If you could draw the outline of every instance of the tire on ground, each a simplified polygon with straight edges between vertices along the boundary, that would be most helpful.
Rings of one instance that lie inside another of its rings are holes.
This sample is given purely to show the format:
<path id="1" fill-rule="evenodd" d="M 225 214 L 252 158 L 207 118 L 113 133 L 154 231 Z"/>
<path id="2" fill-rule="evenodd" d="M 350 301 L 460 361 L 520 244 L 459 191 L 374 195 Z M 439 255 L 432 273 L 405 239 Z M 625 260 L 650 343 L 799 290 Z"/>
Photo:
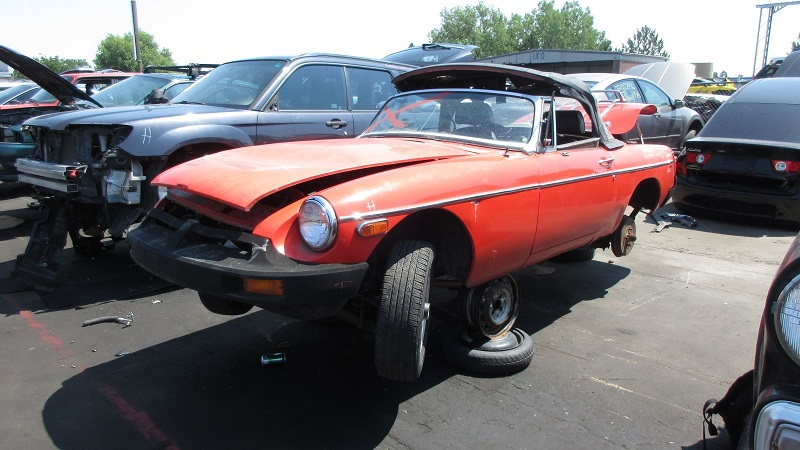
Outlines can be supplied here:
<path id="1" fill-rule="evenodd" d="M 509 331 L 509 335 L 516 339 L 516 346 L 505 350 L 495 351 L 483 350 L 472 346 L 463 340 L 459 334 L 452 334 L 445 337 L 442 346 L 443 355 L 448 361 L 457 367 L 475 373 L 494 375 L 505 375 L 515 373 L 523 370 L 529 366 L 533 358 L 534 348 L 532 340 L 528 334 L 518 328 L 514 328 Z"/>

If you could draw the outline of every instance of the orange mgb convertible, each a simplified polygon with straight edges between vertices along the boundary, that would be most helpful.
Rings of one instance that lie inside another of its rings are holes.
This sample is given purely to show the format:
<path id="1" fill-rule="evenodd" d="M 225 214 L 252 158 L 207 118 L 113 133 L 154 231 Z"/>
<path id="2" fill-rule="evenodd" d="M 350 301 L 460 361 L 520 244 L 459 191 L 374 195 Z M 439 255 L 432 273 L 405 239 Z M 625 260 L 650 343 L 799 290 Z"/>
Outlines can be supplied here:
<path id="1" fill-rule="evenodd" d="M 530 335 L 513 326 L 519 311 L 519 291 L 512 272 L 565 253 L 611 247 L 616 256 L 628 254 L 636 238 L 635 215 L 662 206 L 674 184 L 674 157 L 667 146 L 624 143 L 613 136 L 633 129 L 639 114 L 653 113 L 652 105 L 625 103 L 603 104 L 601 108 L 584 83 L 555 74 L 492 64 L 467 63 L 430 66 L 399 75 L 393 80 L 400 93 L 387 100 L 367 130 L 356 139 L 280 143 L 230 150 L 179 165 L 159 175 L 153 182 L 165 196 L 129 236 L 133 259 L 144 268 L 176 284 L 196 290 L 205 308 L 219 314 L 243 314 L 254 306 L 298 319 L 349 318 L 374 333 L 376 370 L 386 379 L 410 381 L 418 378 L 423 367 L 434 286 L 457 288 L 460 297 L 450 306 L 465 328 L 444 341 L 444 356 L 465 370 L 494 374 L 512 373 L 528 367 L 533 351 Z"/>

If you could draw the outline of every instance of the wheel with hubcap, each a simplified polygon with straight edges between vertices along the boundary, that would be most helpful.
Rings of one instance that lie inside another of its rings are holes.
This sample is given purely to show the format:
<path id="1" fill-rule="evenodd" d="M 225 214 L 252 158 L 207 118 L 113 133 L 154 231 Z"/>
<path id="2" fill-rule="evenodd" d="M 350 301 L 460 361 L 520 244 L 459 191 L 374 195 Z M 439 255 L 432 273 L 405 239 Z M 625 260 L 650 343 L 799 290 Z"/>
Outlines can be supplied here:
<path id="1" fill-rule="evenodd" d="M 613 254 L 618 257 L 626 256 L 632 251 L 636 238 L 636 229 L 635 222 L 630 216 L 624 216 L 622 222 L 612 236 L 611 247 Z"/>
<path id="2" fill-rule="evenodd" d="M 253 305 L 232 300 L 221 297 L 203 293 L 198 293 L 201 302 L 205 308 L 214 313 L 222 315 L 241 315 L 250 311 L 253 307 Z"/>
<path id="3" fill-rule="evenodd" d="M 404 240 L 396 243 L 390 252 L 384 277 L 376 324 L 375 351 L 375 365 L 379 376 L 396 381 L 414 381 L 419 377 L 425 357 L 430 309 L 430 295 L 434 250 L 430 243 L 417 240 Z"/>

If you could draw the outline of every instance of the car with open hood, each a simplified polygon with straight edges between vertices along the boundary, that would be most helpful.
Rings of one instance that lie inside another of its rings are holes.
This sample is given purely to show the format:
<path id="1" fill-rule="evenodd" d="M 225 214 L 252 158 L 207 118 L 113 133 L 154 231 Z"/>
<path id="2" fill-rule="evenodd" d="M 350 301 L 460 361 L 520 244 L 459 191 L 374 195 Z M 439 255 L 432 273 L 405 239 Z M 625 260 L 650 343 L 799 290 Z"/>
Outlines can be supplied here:
<path id="1" fill-rule="evenodd" d="M 396 91 L 391 79 L 413 67 L 374 59 L 328 54 L 304 54 L 295 56 L 277 56 L 243 59 L 219 65 L 166 104 L 122 106 L 52 114 L 29 119 L 23 126 L 35 143 L 31 157 L 16 159 L 19 180 L 33 186 L 36 198 L 47 208 L 47 217 L 35 227 L 25 252 L 17 260 L 12 276 L 40 290 L 53 290 L 58 284 L 58 254 L 66 244 L 67 234 L 75 251 L 90 254 L 101 252 L 124 237 L 129 227 L 137 222 L 155 203 L 159 195 L 149 182 L 162 170 L 197 157 L 233 148 L 275 142 L 329 138 L 351 138 L 361 133 L 373 118 L 380 104 Z"/>
<path id="2" fill-rule="evenodd" d="M 605 100 L 617 100 L 620 96 L 623 101 L 653 104 L 659 109 L 656 114 L 640 116 L 639 126 L 644 142 L 669 146 L 677 155 L 687 140 L 692 138 L 702 129 L 704 122 L 699 113 L 685 105 L 683 99 L 694 77 L 694 67 L 689 64 L 673 63 L 655 63 L 636 66 L 622 74 L 592 73 L 568 74 L 589 85 L 599 98 Z M 623 139 L 638 139 L 637 134 L 631 134 Z"/>
<path id="3" fill-rule="evenodd" d="M 581 247 L 611 248 L 617 256 L 627 255 L 636 239 L 635 216 L 644 209 L 653 210 L 664 203 L 674 182 L 674 156 L 667 146 L 625 143 L 613 137 L 633 129 L 640 114 L 656 112 L 653 105 L 608 102 L 602 112 L 584 84 L 560 75 L 495 64 L 459 63 L 427 66 L 399 75 L 393 81 L 400 92 L 386 102 L 362 135 L 355 139 L 278 143 L 230 150 L 190 161 L 165 171 L 152 182 L 167 194 L 129 236 L 132 258 L 144 268 L 173 283 L 196 290 L 203 305 L 216 314 L 243 314 L 255 306 L 299 319 L 321 319 L 337 315 L 375 332 L 375 363 L 378 374 L 392 380 L 414 381 L 422 371 L 435 287 L 448 287 L 461 293 L 452 313 L 463 318 L 464 332 L 446 340 L 445 356 L 461 368 L 500 375 L 525 369 L 534 353 L 529 335 L 513 326 L 520 308 L 518 286 L 512 272 Z"/>
<path id="4" fill-rule="evenodd" d="M 691 213 L 737 218 L 797 226 L 800 222 L 800 133 L 796 124 L 800 116 L 800 77 L 773 77 L 754 80 L 741 88 L 726 100 L 696 137 L 688 141 L 685 150 L 677 158 L 677 183 L 672 197 L 677 206 Z"/>
<path id="5" fill-rule="evenodd" d="M 758 332 L 753 368 L 734 381 L 721 399 L 709 399 L 703 407 L 704 419 L 704 439 L 706 427 L 713 437 L 720 433 L 713 421 L 714 414 L 721 416 L 732 448 L 762 450 L 800 448 L 800 234 L 792 243 L 776 273 L 767 294 Z"/>

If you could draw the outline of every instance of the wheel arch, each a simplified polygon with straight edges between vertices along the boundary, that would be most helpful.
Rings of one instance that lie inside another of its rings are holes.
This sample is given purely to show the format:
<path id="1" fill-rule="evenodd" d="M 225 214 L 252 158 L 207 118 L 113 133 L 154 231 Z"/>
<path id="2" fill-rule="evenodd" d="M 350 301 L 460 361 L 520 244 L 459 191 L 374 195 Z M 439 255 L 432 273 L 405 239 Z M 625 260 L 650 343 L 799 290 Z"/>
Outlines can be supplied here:
<path id="1" fill-rule="evenodd" d="M 435 254 L 433 270 L 435 276 L 447 274 L 462 282 L 466 279 L 472 264 L 474 244 L 467 229 L 459 218 L 451 212 L 441 209 L 431 209 L 414 213 L 405 218 L 391 229 L 389 233 L 384 237 L 369 258 L 370 267 L 377 267 L 382 268 L 388 254 L 395 242 L 405 239 L 416 239 L 426 241 L 433 245 Z"/>
<path id="2" fill-rule="evenodd" d="M 635 209 L 646 209 L 653 210 L 660 206 L 658 201 L 661 197 L 662 189 L 658 180 L 654 178 L 648 178 L 640 182 L 635 189 L 629 201 L 629 205 Z"/>

